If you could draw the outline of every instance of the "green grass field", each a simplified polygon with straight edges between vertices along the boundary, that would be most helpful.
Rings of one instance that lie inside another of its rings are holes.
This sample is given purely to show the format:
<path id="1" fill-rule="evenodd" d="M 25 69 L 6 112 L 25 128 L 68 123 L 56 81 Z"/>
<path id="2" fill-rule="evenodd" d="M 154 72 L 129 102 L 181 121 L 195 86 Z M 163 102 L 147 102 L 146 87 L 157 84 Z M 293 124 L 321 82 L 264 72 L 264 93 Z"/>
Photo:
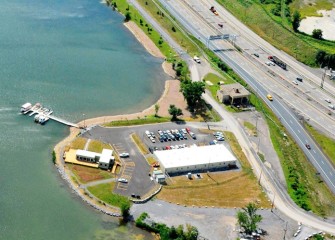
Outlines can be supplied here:
<path id="1" fill-rule="evenodd" d="M 122 204 L 127 202 L 129 201 L 126 197 L 116 194 L 115 194 L 112 192 L 114 188 L 115 184 L 114 182 L 111 183 L 101 184 L 94 186 L 88 187 L 89 192 L 99 199 L 108 204 L 113 206 L 120 207 L 121 207 Z"/>
<path id="2" fill-rule="evenodd" d="M 114 121 L 104 124 L 103 126 L 107 127 L 124 126 L 138 125 L 149 124 L 158 123 L 167 122 L 171 121 L 171 119 L 166 117 L 158 117 L 152 116 L 148 116 L 145 118 L 141 118 L 129 120 L 122 120 Z"/>
<path id="3" fill-rule="evenodd" d="M 316 66 L 315 61 L 315 56 L 318 49 L 331 53 L 335 53 L 335 42 L 325 41 L 320 41 L 305 35 L 294 33 L 288 21 L 284 20 L 280 17 L 276 17 L 267 11 L 267 7 L 251 0 L 247 1 L 223 0 L 218 0 L 223 6 L 261 37 L 276 47 L 282 50 L 306 64 L 312 66 Z"/>
<path id="4" fill-rule="evenodd" d="M 300 13 L 302 18 L 309 16 L 322 16 L 316 12 L 319 10 L 330 10 L 335 7 L 334 1 L 324 0 L 314 0 L 315 4 L 308 4 L 303 2 L 299 0 L 295 0 L 290 4 L 291 12 L 293 12 L 297 9 Z"/>

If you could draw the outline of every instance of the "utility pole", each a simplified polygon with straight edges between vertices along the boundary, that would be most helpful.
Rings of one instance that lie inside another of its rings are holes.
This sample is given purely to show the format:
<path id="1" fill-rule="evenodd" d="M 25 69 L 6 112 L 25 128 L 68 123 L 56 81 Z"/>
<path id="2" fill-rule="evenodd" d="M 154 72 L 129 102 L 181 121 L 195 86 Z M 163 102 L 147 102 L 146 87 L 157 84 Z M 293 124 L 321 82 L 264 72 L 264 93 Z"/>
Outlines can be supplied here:
<path id="1" fill-rule="evenodd" d="M 286 238 L 287 226 L 288 222 L 286 220 L 286 224 L 284 230 L 284 234 L 283 239 L 285 240 Z"/>
<path id="2" fill-rule="evenodd" d="M 321 85 L 322 90 L 323 88 L 324 82 L 326 74 L 326 70 L 327 70 L 325 66 L 324 71 L 324 72 L 322 76 Z"/>
<path id="3" fill-rule="evenodd" d="M 271 208 L 271 212 L 273 212 L 274 203 L 275 199 L 275 194 L 274 192 L 273 202 L 272 200 Z"/>

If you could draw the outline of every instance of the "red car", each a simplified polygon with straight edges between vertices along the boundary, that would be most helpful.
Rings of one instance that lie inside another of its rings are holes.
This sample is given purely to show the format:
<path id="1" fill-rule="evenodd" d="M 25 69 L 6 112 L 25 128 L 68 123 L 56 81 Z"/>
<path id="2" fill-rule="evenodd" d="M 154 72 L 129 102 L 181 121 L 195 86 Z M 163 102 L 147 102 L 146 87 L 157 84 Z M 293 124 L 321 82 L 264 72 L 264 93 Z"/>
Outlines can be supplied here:
<path id="1" fill-rule="evenodd" d="M 191 130 L 190 129 L 190 128 L 186 128 L 186 130 L 189 134 Z"/>
<path id="2" fill-rule="evenodd" d="M 309 144 L 305 144 L 306 148 L 310 150 L 311 148 Z"/>

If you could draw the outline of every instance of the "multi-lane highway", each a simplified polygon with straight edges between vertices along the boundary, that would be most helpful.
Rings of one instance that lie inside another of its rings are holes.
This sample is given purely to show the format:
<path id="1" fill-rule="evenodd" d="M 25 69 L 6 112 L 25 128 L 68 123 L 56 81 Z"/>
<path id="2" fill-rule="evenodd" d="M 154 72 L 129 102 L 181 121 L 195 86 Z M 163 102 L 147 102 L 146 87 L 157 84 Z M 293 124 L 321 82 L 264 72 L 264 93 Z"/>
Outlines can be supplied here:
<path id="1" fill-rule="evenodd" d="M 296 116 L 290 109 L 277 95 L 287 94 L 286 98 L 290 99 L 290 104 L 298 103 L 307 116 L 311 118 L 320 115 L 317 108 L 313 108 L 309 103 L 301 100 L 301 96 L 289 93 L 283 86 L 275 83 L 270 85 L 271 78 L 267 76 L 254 65 L 250 63 L 238 53 L 235 54 L 230 51 L 217 51 L 217 49 L 229 49 L 229 44 L 222 40 L 216 41 L 208 41 L 208 36 L 213 34 L 213 26 L 209 26 L 204 20 L 199 12 L 196 13 L 180 1 L 162 1 L 167 10 L 175 16 L 178 20 L 187 30 L 210 48 L 215 51 L 217 55 L 240 75 L 268 104 L 274 112 L 281 120 L 284 125 L 300 147 L 302 148 L 308 158 L 323 178 L 333 193 L 335 193 L 335 170 L 323 153 L 319 150 L 317 145 L 313 141 L 304 129 Z M 273 102 L 268 102 L 266 96 L 270 91 L 276 94 Z M 324 126 L 332 126 L 330 120 L 323 115 L 325 122 L 329 124 Z M 305 144 L 311 145 L 311 149 L 307 149 Z M 323 119 L 316 119 L 320 121 Z"/>
<path id="2" fill-rule="evenodd" d="M 248 158 L 252 161 L 251 163 L 255 168 L 256 176 L 260 176 L 261 171 L 267 175 L 260 180 L 262 184 L 271 198 L 279 209 L 297 221 L 301 221 L 307 225 L 335 234 L 335 226 L 325 222 L 299 209 L 290 199 L 286 191 L 277 180 L 272 178 L 270 174 L 266 173 L 267 169 L 263 166 L 259 167 L 260 161 L 255 161 L 256 154 L 251 151 L 250 143 L 247 142 L 247 138 L 243 135 L 242 131 L 237 131 L 238 126 L 236 126 L 235 120 L 228 115 L 224 115 L 223 109 L 212 99 L 208 95 L 204 95 L 206 101 L 208 101 L 228 122 L 232 124 L 233 131 L 241 141 L 241 145 L 247 153 Z M 277 99 L 268 104 L 282 121 L 299 145 L 305 152 L 318 171 L 322 174 L 333 191 L 335 189 L 333 180 L 331 179 L 334 169 L 328 163 L 323 155 L 317 148 L 304 130 L 288 107 L 282 103 Z M 219 56 L 225 61 L 253 87 L 266 102 L 266 96 L 267 92 L 266 85 L 259 83 L 245 70 L 238 65 L 240 64 L 231 60 L 224 52 L 220 52 Z M 140 12 L 148 22 L 150 22 L 169 44 L 173 46 L 177 52 L 181 53 L 182 49 L 152 18 L 135 0 L 131 2 Z M 206 42 L 206 37 L 196 32 L 192 26 L 188 30 L 201 40 Z M 189 23 L 185 22 L 182 17 L 177 14 L 174 10 L 167 7 L 169 11 L 177 16 L 178 20 L 184 24 L 188 29 Z M 201 79 L 196 71 L 195 65 L 191 63 L 190 67 L 193 77 L 197 80 Z M 181 56 L 190 63 L 191 57 L 184 53 Z M 310 144 L 312 150 L 308 150 L 305 146 L 306 142 Z M 215 43 L 210 43 L 209 46 L 211 49 L 216 48 Z M 276 196 L 276 201 L 273 200 Z"/>

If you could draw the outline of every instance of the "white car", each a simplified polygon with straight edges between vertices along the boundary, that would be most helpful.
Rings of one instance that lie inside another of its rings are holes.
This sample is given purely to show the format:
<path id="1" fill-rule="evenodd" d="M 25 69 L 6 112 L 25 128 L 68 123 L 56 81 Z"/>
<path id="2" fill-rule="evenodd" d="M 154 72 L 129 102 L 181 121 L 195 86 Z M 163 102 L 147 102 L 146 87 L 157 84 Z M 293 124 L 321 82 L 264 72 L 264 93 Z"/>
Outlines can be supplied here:
<path id="1" fill-rule="evenodd" d="M 154 143 L 156 142 L 154 138 L 152 137 L 150 137 L 151 142 Z"/>
<path id="2" fill-rule="evenodd" d="M 184 134 L 188 134 L 187 133 L 186 129 L 181 129 L 181 130 Z"/>
<path id="3" fill-rule="evenodd" d="M 335 108 L 335 106 L 330 104 L 329 103 L 328 107 L 334 110 Z"/>
<path id="4" fill-rule="evenodd" d="M 121 153 L 119 155 L 121 158 L 125 158 L 129 157 L 129 153 L 125 152 Z"/>
<path id="5" fill-rule="evenodd" d="M 294 80 L 295 81 L 292 81 L 293 84 L 298 85 L 298 82 Z"/>
<path id="6" fill-rule="evenodd" d="M 326 99 L 324 100 L 328 103 L 331 103 L 331 100 L 330 99 Z"/>
<path id="7" fill-rule="evenodd" d="M 200 64 L 201 62 L 200 58 L 196 56 L 193 57 L 193 58 L 195 62 Z"/>
<path id="8" fill-rule="evenodd" d="M 128 180 L 124 178 L 120 178 L 119 177 L 118 182 L 124 183 L 128 183 Z"/>

